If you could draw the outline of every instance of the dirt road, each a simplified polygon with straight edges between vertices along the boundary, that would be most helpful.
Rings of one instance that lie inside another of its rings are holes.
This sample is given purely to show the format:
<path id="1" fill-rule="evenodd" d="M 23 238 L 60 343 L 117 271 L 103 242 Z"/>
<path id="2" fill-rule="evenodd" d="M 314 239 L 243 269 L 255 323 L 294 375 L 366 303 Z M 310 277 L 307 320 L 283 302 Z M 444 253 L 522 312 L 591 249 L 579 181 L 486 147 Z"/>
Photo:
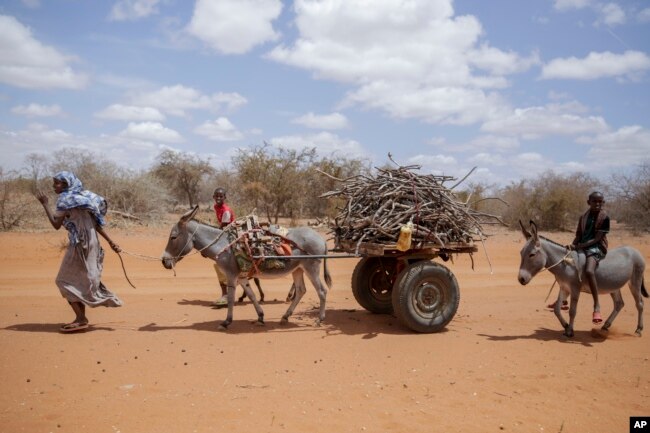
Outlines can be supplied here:
<path id="1" fill-rule="evenodd" d="M 549 273 L 538 276 L 524 288 L 516 280 L 522 238 L 519 232 L 498 231 L 474 257 L 474 268 L 466 255 L 447 263 L 460 283 L 461 301 L 457 315 L 442 333 L 418 335 L 403 327 L 393 316 L 369 314 L 355 303 L 349 284 L 356 259 L 329 260 L 334 286 L 329 294 L 326 322 L 314 328 L 316 296 L 312 286 L 288 325 L 280 325 L 290 279 L 264 281 L 266 327 L 252 325 L 256 315 L 249 302 L 236 306 L 234 322 L 227 333 L 216 330 L 226 311 L 213 309 L 208 304 L 217 297 L 217 281 L 210 262 L 196 255 L 179 263 L 175 276 L 157 261 L 124 256 L 128 273 L 137 290 L 128 286 L 116 255 L 108 250 L 103 281 L 124 300 L 123 308 L 90 310 L 91 329 L 75 335 L 58 333 L 59 327 L 74 316 L 54 285 L 66 233 L 47 230 L 36 233 L 0 233 L 0 381 L 0 432 L 91 432 L 95 433 L 168 432 L 548 432 L 576 433 L 627 432 L 630 416 L 650 415 L 650 335 L 635 338 L 636 314 L 628 288 L 622 292 L 626 305 L 607 337 L 592 329 L 588 296 L 581 297 L 574 339 L 566 340 L 555 316 L 544 307 L 553 280 Z M 127 251 L 160 257 L 169 229 L 139 228 L 135 231 L 111 230 L 114 239 Z M 631 244 L 650 257 L 650 237 L 634 237 L 613 231 L 609 245 Z M 558 241 L 569 242 L 571 234 L 544 234 Z M 602 301 L 605 314 L 611 310 L 609 296 Z"/>

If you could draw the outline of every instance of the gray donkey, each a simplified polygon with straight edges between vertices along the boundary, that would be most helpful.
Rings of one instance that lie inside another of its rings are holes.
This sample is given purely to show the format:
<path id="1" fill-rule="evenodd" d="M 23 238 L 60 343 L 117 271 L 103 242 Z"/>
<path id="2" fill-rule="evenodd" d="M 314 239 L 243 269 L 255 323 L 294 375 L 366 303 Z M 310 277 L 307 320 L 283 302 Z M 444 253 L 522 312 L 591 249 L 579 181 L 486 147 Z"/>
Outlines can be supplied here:
<path id="1" fill-rule="evenodd" d="M 569 250 L 564 246 L 538 235 L 536 224 L 531 222 L 529 232 L 520 221 L 522 231 L 527 241 L 521 251 L 521 262 L 518 277 L 519 283 L 526 286 L 539 271 L 547 270 L 553 274 L 559 284 L 560 289 L 554 312 L 565 330 L 564 335 L 573 338 L 574 332 L 573 326 L 580 292 L 590 293 L 587 281 L 581 275 L 585 265 L 585 255 Z M 628 282 L 638 313 L 637 335 L 641 336 L 643 329 L 643 316 L 644 298 L 649 296 L 644 284 L 645 261 L 640 252 L 628 245 L 610 250 L 606 256 L 600 263 L 596 271 L 599 293 L 611 295 L 614 303 L 614 310 L 607 319 L 601 329 L 607 331 L 624 305 L 620 290 Z M 560 309 L 566 295 L 570 295 L 569 324 L 562 317 Z"/>
<path id="2" fill-rule="evenodd" d="M 199 208 L 197 206 L 181 216 L 179 221 L 172 228 L 162 259 L 163 266 L 167 269 L 172 269 L 178 261 L 194 249 L 198 250 L 204 256 L 214 260 L 227 277 L 228 283 L 228 308 L 226 320 L 219 325 L 224 330 L 232 323 L 235 288 L 239 279 L 239 268 L 233 250 L 229 245 L 230 241 L 224 231 L 193 219 Z M 295 289 L 295 296 L 280 322 L 286 323 L 306 291 L 303 274 L 306 273 L 310 281 L 317 291 L 320 301 L 319 316 L 315 324 L 319 325 L 325 318 L 326 297 L 328 289 L 332 286 L 331 277 L 327 268 L 326 259 L 316 258 L 302 258 L 298 259 L 288 259 L 285 268 L 258 272 L 250 277 L 257 277 L 261 279 L 278 278 L 291 273 Z M 322 256 L 327 254 L 327 246 L 325 240 L 313 229 L 306 227 L 290 228 L 286 236 L 293 244 L 292 254 L 301 256 L 310 255 Z M 258 315 L 258 324 L 264 324 L 264 313 L 249 285 L 243 284 L 244 290 L 253 303 Z M 323 263 L 324 277 L 327 287 L 322 283 L 319 275 L 321 260 Z"/>

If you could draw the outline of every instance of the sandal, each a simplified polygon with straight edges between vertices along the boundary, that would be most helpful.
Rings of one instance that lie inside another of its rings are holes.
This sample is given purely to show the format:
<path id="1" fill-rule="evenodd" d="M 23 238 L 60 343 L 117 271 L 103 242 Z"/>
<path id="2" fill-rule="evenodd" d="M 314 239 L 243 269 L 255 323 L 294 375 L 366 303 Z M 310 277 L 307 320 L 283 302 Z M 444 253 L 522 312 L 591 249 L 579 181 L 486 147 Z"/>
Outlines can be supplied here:
<path id="1" fill-rule="evenodd" d="M 219 308 L 227 306 L 228 304 L 227 296 L 225 295 L 210 304 L 213 307 Z"/>
<path id="2" fill-rule="evenodd" d="M 594 311 L 592 317 L 592 322 L 595 324 L 601 323 L 603 320 L 599 311 Z"/>
<path id="3" fill-rule="evenodd" d="M 89 327 L 88 323 L 82 323 L 75 322 L 67 324 L 66 324 L 62 326 L 61 325 L 60 332 L 65 333 L 75 332 L 87 329 Z"/>

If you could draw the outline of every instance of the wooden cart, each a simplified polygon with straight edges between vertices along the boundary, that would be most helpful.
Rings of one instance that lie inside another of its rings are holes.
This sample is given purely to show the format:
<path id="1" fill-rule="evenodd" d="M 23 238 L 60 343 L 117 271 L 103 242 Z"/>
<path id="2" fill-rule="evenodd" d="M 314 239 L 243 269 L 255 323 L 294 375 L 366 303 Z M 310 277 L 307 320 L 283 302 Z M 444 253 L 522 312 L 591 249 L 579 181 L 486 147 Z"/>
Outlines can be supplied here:
<path id="1" fill-rule="evenodd" d="M 446 260 L 452 254 L 477 252 L 475 243 L 452 243 L 441 245 L 429 244 L 405 252 L 397 250 L 396 245 L 365 243 L 357 244 L 353 242 L 347 243 L 343 241 L 338 246 L 338 250 L 356 254 L 362 257 L 353 271 L 351 285 L 355 299 L 365 309 L 374 313 L 394 314 L 404 325 L 417 332 L 432 333 L 440 331 L 452 320 L 459 306 L 460 294 L 458 283 L 452 272 L 445 266 L 432 260 L 437 257 Z"/>

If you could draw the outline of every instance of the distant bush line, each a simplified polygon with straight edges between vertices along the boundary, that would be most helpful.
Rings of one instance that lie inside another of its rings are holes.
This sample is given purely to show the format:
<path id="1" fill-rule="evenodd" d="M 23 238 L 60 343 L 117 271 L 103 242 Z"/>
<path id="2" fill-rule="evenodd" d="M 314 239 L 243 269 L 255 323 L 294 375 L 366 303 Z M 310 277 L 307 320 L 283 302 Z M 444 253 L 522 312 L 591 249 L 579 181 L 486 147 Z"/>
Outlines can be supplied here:
<path id="1" fill-rule="evenodd" d="M 368 160 L 337 155 L 319 156 L 315 149 L 290 150 L 264 145 L 239 150 L 227 167 L 215 168 L 210 161 L 191 154 L 166 150 L 160 153 L 151 168 L 138 171 L 123 168 L 96 153 L 82 149 L 68 148 L 47 155 L 31 154 L 26 158 L 24 167 L 16 171 L 6 171 L 0 166 L 0 231 L 27 229 L 44 226 L 45 216 L 33 193 L 38 190 L 51 193 L 50 206 L 54 205 L 56 197 L 52 190 L 52 175 L 61 170 L 71 170 L 83 181 L 84 187 L 106 197 L 113 216 L 110 220 L 141 224 L 153 224 L 171 212 L 179 213 L 198 203 L 206 211 L 211 210 L 213 190 L 219 186 L 228 189 L 227 200 L 238 216 L 256 213 L 261 219 L 276 223 L 280 217 L 294 220 L 310 218 L 322 220 L 334 217 L 344 203 L 320 198 L 320 194 L 337 189 L 339 182 L 332 178 L 342 179 L 361 174 L 373 174 L 373 167 Z M 454 189 L 459 200 L 484 213 L 497 216 L 512 228 L 518 228 L 518 221 L 534 221 L 545 231 L 573 231 L 578 218 L 587 208 L 586 198 L 594 190 L 602 191 L 606 198 L 606 209 L 612 219 L 634 231 L 650 231 L 650 162 L 639 164 L 634 173 L 599 179 L 585 173 L 559 174 L 549 170 L 531 179 L 525 179 L 503 186 L 471 182 L 471 176 Z"/>

